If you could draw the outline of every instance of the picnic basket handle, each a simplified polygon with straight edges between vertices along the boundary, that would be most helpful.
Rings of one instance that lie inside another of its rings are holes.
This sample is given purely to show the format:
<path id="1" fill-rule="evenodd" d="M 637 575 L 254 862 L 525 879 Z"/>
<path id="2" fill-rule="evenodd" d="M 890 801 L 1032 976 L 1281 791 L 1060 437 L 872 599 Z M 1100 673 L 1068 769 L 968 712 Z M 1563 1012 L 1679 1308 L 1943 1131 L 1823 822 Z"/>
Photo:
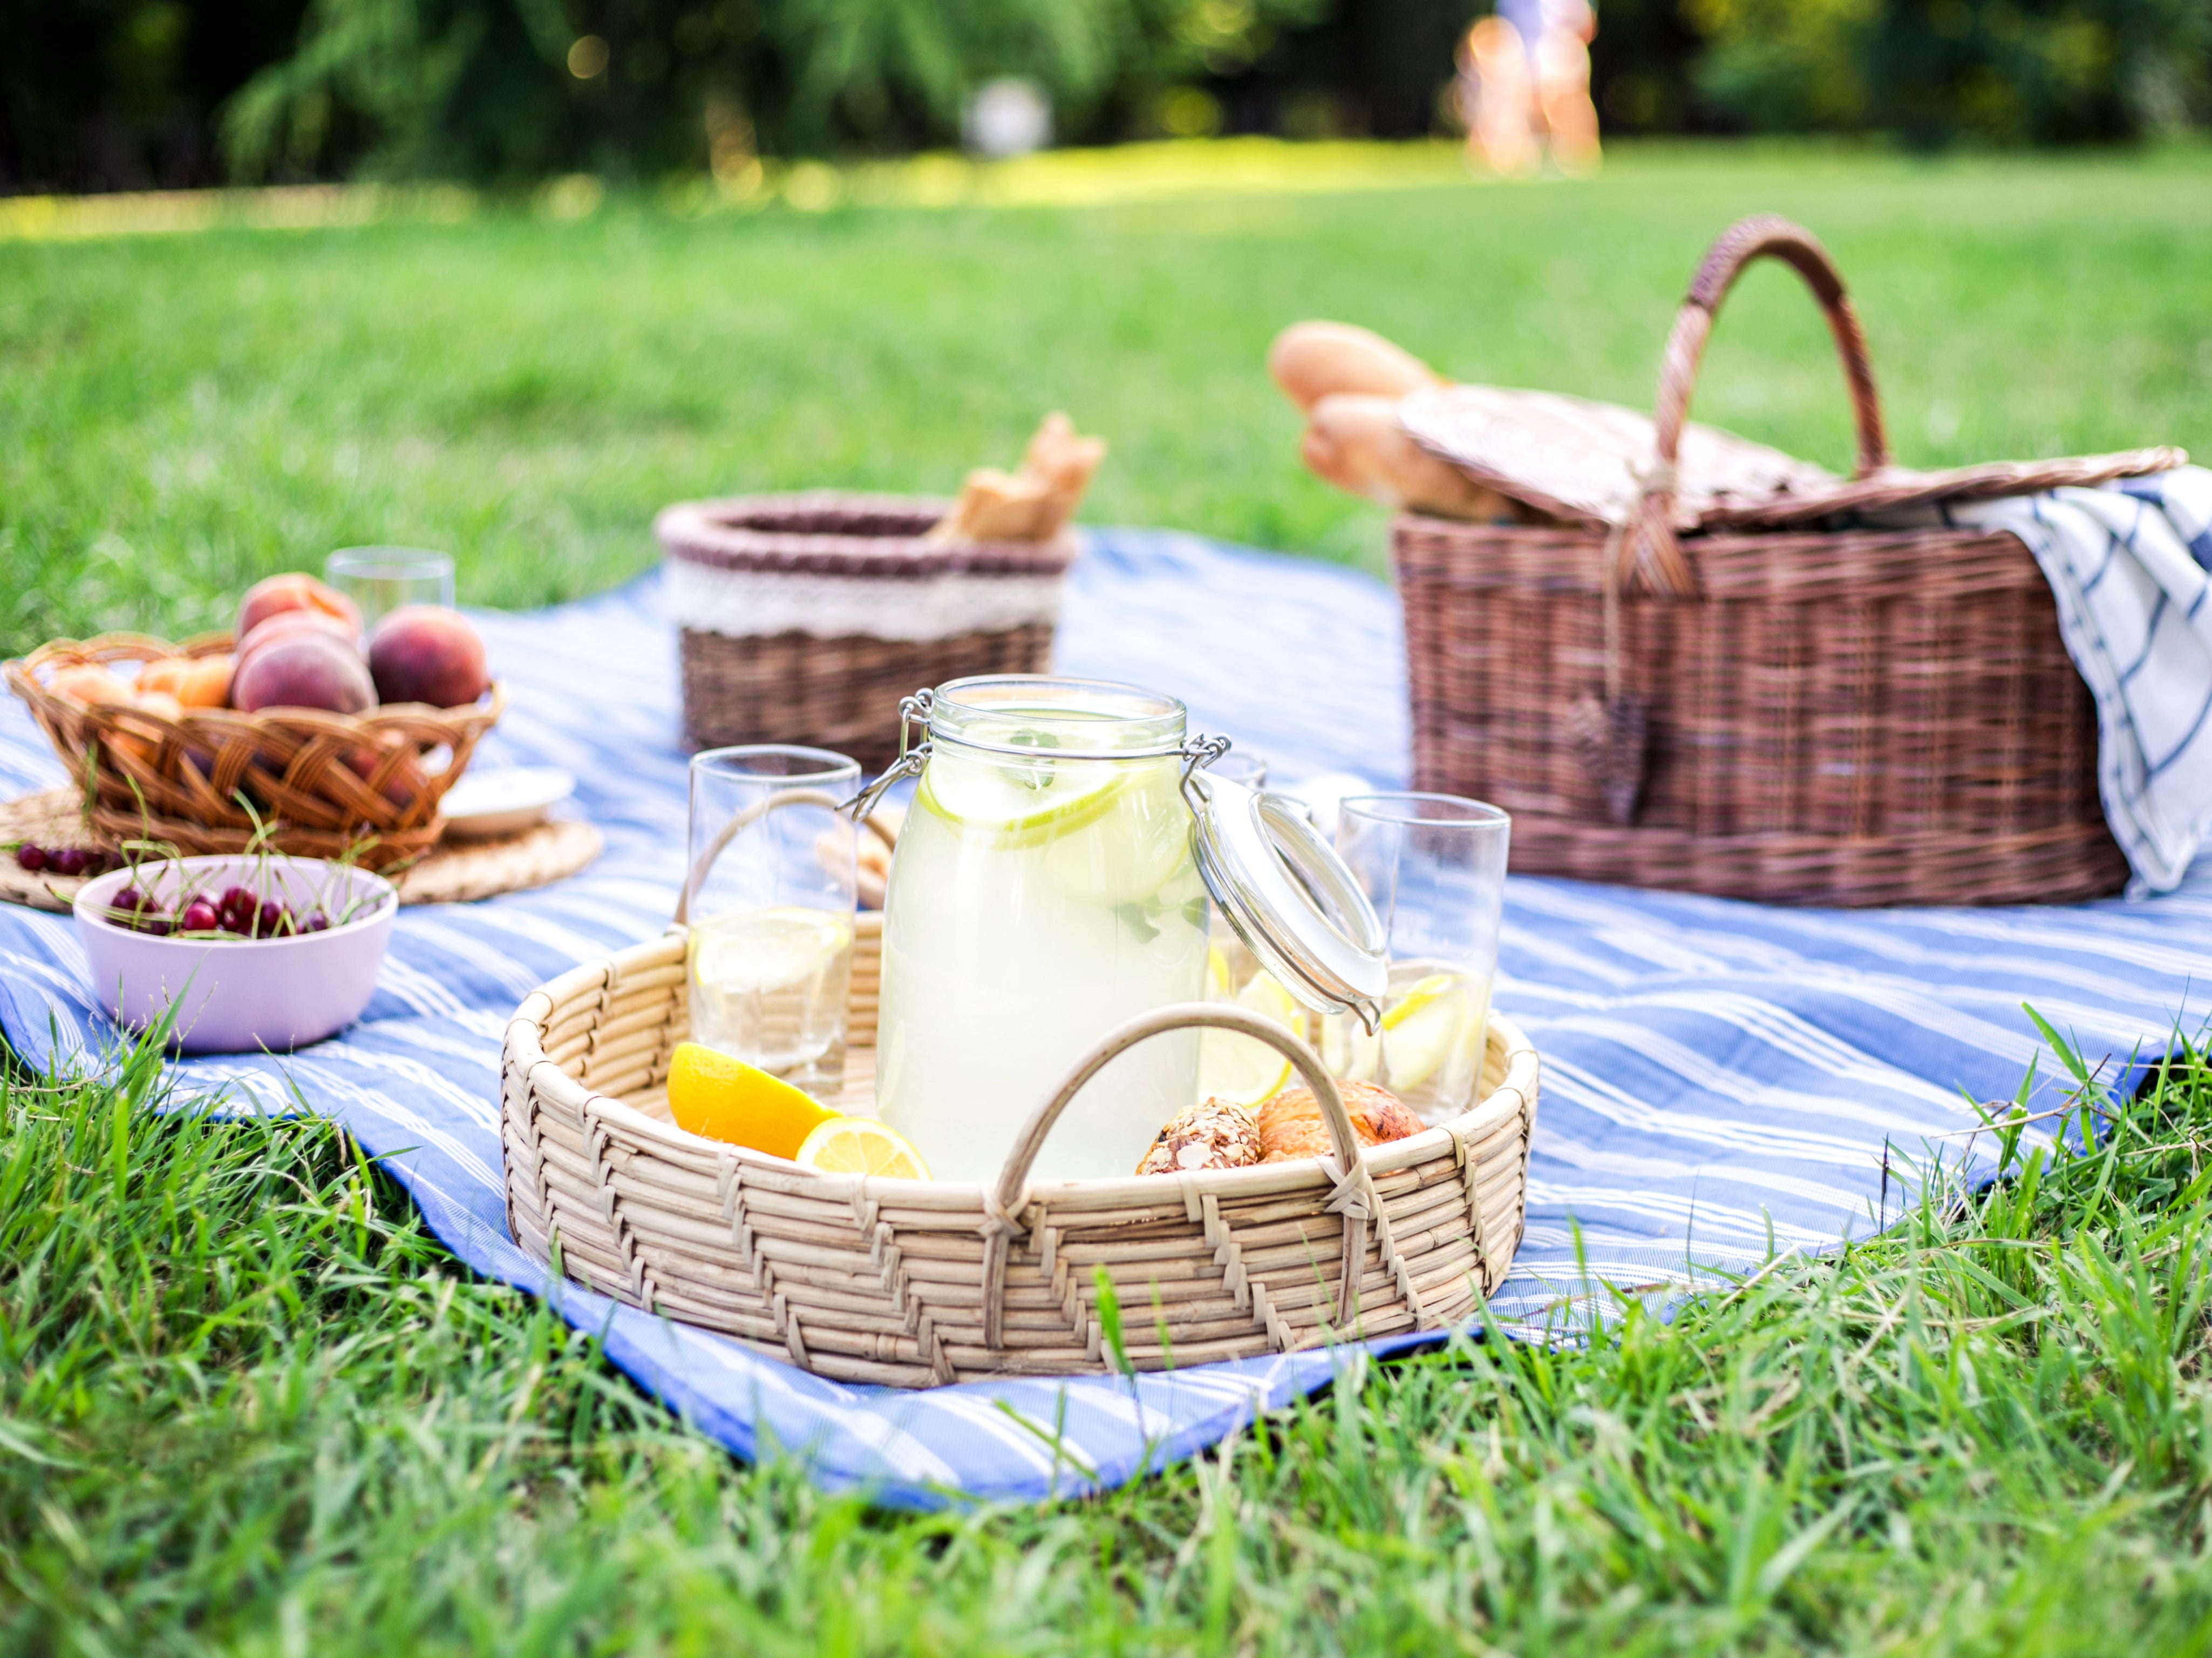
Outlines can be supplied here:
<path id="1" fill-rule="evenodd" d="M 1138 1015 L 1104 1035 L 1025 1121 L 995 1184 L 986 1187 L 985 1345 L 997 1347 L 1007 1239 L 1021 1229 L 1016 1218 L 1024 1204 L 1028 1174 L 1051 1128 L 1086 1084 L 1115 1058 L 1152 1036 L 1179 1029 L 1213 1027 L 1248 1035 L 1270 1046 L 1291 1061 L 1319 1102 L 1342 1181 L 1363 1181 L 1362 1147 L 1334 1081 L 1315 1050 L 1289 1029 L 1266 1016 L 1232 1003 L 1175 1004 Z M 1355 1284 L 1364 1253 L 1364 1212 L 1346 1213 L 1345 1246 L 1339 1281 L 1340 1304 Z"/>
<path id="2" fill-rule="evenodd" d="M 1612 574 L 1623 586 L 1640 569 L 1657 592 L 1679 598 L 1694 593 L 1697 586 L 1672 527 L 1679 448 L 1705 343 L 1721 304 L 1745 267 L 1761 258 L 1777 258 L 1797 270 L 1820 304 L 1834 338 L 1851 400 L 1857 447 L 1854 478 L 1865 479 L 1889 465 L 1881 413 L 1863 333 L 1832 259 L 1808 230 L 1778 215 L 1763 214 L 1740 220 L 1715 242 L 1700 264 L 1675 319 L 1662 357 L 1655 416 L 1656 463 L 1643 477 Z"/>

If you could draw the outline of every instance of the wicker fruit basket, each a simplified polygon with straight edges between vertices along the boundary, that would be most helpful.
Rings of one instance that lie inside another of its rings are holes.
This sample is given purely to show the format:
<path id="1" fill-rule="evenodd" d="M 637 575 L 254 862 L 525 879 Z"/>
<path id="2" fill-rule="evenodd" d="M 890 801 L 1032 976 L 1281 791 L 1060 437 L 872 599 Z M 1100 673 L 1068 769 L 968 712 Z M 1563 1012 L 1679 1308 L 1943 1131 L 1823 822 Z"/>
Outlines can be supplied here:
<path id="1" fill-rule="evenodd" d="M 685 729 L 697 745 L 785 742 L 848 753 L 872 770 L 889 765 L 897 754 L 896 705 L 915 687 L 977 674 L 1040 672 L 1048 669 L 1065 573 L 1079 550 L 1071 533 L 1044 543 L 933 541 L 924 538 L 951 503 L 910 497 L 822 492 L 677 504 L 657 516 L 654 531 L 665 550 L 669 610 L 678 619 Z"/>
<path id="2" fill-rule="evenodd" d="M 1095 1273 L 1104 1267 L 1125 1309 L 1126 1356 L 1139 1368 L 1157 1370 L 1455 1324 L 1502 1280 L 1522 1236 L 1540 1069 L 1535 1051 L 1508 1021 L 1492 1013 L 1479 1103 L 1451 1122 L 1362 1153 L 1334 1084 L 1310 1049 L 1280 1027 L 1232 1004 L 1195 1004 L 1160 1011 L 1110 1034 L 1036 1113 L 994 1186 L 830 1175 L 678 1130 L 669 1119 L 664 1085 L 671 1052 L 689 1029 L 682 934 L 576 968 L 526 998 L 507 1030 L 502 1061 L 502 1129 L 509 1230 L 521 1248 L 590 1288 L 742 1340 L 836 1380 L 918 1388 L 997 1376 L 1098 1374 L 1113 1367 L 1103 1344 Z M 1244 1031 L 1283 1050 L 1320 1098 L 1337 1154 L 1332 1158 L 1162 1176 L 1030 1184 L 1027 1168 L 1058 1112 L 1109 1059 L 1146 1036 L 1201 1023 Z M 845 1109 L 865 1109 L 872 1095 L 881 918 L 862 914 L 853 965 Z"/>
<path id="3" fill-rule="evenodd" d="M 186 855 L 240 853 L 253 841 L 259 820 L 275 825 L 265 843 L 285 854 L 321 858 L 352 856 L 365 867 L 383 869 L 429 853 L 444 830 L 438 803 L 465 769 L 477 743 L 504 711 L 504 691 L 499 685 L 478 705 L 442 710 L 415 704 L 386 706 L 356 716 L 303 710 L 187 709 L 179 720 L 131 706 L 89 706 L 46 689 L 52 671 L 76 664 L 143 663 L 228 652 L 229 634 L 209 635 L 177 645 L 146 635 L 110 633 L 85 641 L 58 640 L 4 665 L 8 686 L 27 704 L 89 804 L 88 827 L 99 843 L 112 848 L 127 839 L 167 843 Z M 426 770 L 423 757 L 441 748 L 451 756 L 441 770 Z"/>
<path id="4" fill-rule="evenodd" d="M 1401 418 L 1422 442 L 1482 480 L 1568 521 L 1543 526 L 1462 523 L 1406 514 L 1394 526 L 1394 559 L 1407 624 L 1417 788 L 1479 796 L 1511 811 L 1516 870 L 1775 902 L 1853 906 L 2069 902 L 2119 891 L 2129 871 L 2100 805 L 2095 709 L 2063 642 L 2050 586 L 2019 539 L 1964 526 L 1875 528 L 1861 515 L 2011 494 L 2155 471 L 2186 459 L 2174 449 L 1923 473 L 1891 465 L 1863 337 L 1835 268 L 1809 233 L 1772 216 L 1744 221 L 1717 241 L 1692 282 L 1663 359 L 1656 420 L 1540 394 L 1453 387 L 1409 399 Z M 1858 434 L 1857 474 L 1846 482 L 1686 422 L 1701 352 L 1720 304 L 1745 264 L 1780 258 L 1802 275 L 1826 313 L 1844 367 Z"/>

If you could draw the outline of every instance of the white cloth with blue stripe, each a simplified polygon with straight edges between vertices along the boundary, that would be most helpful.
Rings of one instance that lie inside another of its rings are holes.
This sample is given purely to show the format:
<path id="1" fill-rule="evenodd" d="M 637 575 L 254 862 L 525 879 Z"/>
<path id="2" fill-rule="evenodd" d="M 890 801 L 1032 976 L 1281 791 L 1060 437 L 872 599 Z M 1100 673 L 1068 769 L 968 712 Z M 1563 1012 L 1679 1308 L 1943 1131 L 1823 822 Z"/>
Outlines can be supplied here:
<path id="1" fill-rule="evenodd" d="M 2212 472 L 2193 465 L 2094 489 L 2072 488 L 1952 508 L 1950 521 L 2014 531 L 2033 552 L 2054 591 L 2065 643 L 2095 701 L 2100 728 L 2100 787 L 2107 820 L 2130 865 L 2137 894 L 2169 892 L 2181 882 L 2212 825 Z"/>
<path id="2" fill-rule="evenodd" d="M 1668 1290 L 1756 1267 L 1774 1248 L 1823 1249 L 1898 1215 L 1897 1164 L 1935 1148 L 1986 1168 L 1969 1100 L 2010 1096 L 2039 1049 L 2024 1000 L 2076 1040 L 2113 1078 L 2212 1016 L 2212 868 L 2165 897 L 2058 909 L 1805 912 L 1519 877 L 1510 879 L 1498 1000 L 1538 1044 L 1545 1066 L 1525 1242 L 1496 1305 L 1508 1323 L 1528 1329 L 1589 1280 Z M 1139 1378 L 977 1382 L 912 1394 L 830 1383 L 736 1344 L 553 1282 L 503 1232 L 497 1072 L 503 1027 L 528 989 L 580 959 L 659 934 L 682 872 L 685 803 L 672 639 L 655 577 L 590 601 L 533 615 L 478 615 L 513 703 L 478 764 L 556 763 L 579 774 L 578 806 L 606 832 L 606 857 L 568 882 L 482 903 L 403 910 L 376 995 L 361 1024 L 294 1056 L 184 1060 L 179 1082 L 282 1111 L 299 1098 L 337 1119 L 411 1192 L 434 1232 L 472 1269 L 547 1297 L 642 1387 L 741 1455 L 793 1455 L 827 1487 L 863 1487 L 893 1503 L 1071 1494 L 1119 1482 L 1218 1440 L 1263 1411 L 1340 1375 L 1352 1386 L 1364 1352 L 1298 1354 Z M 1130 679 L 1185 696 L 1196 729 L 1225 733 L 1267 756 L 1283 781 L 1346 770 L 1402 787 L 1409 759 L 1400 615 L 1389 588 L 1364 575 L 1168 532 L 1101 531 L 1074 572 L 1060 641 L 1066 671 Z M 0 1032 L 32 1064 L 112 1039 L 94 1011 L 86 963 L 66 919 L 0 905 Z M 21 708 L 0 705 L 0 794 L 58 784 L 62 768 Z"/>

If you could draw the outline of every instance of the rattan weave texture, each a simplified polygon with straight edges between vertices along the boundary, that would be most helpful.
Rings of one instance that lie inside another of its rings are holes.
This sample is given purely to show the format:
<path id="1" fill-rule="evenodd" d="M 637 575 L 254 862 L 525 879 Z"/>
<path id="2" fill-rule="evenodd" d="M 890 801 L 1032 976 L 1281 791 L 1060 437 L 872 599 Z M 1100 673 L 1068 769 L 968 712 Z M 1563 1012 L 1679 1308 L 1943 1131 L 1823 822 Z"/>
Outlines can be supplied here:
<path id="1" fill-rule="evenodd" d="M 1674 531 L 1673 458 L 1711 313 L 1745 262 L 1783 257 L 1806 276 L 1828 312 L 1854 396 L 1863 480 L 1887 464 L 1871 374 L 1840 280 L 1808 234 L 1770 218 L 1736 227 L 1708 255 L 1669 345 L 1660 396 L 1661 452 L 1625 528 L 1485 525 L 1403 515 L 1394 526 L 1394 558 L 1406 616 L 1417 787 L 1478 796 L 1513 813 L 1515 869 L 1788 903 L 1855 905 L 2072 902 L 2118 891 L 2128 872 L 2099 801 L 2094 707 L 2062 642 L 2049 584 L 2015 537 L 1964 528 Z M 1586 733 L 1600 699 L 1641 719 L 1640 774 L 1611 799 Z"/>
<path id="2" fill-rule="evenodd" d="M 915 497 L 812 492 L 678 504 L 659 515 L 654 530 L 695 612 L 676 594 L 686 733 L 695 744 L 789 743 L 832 749 L 878 768 L 896 756 L 898 701 L 915 687 L 975 674 L 1044 672 L 1049 666 L 1060 580 L 1079 550 L 1070 534 L 1043 543 L 980 543 L 927 538 L 950 503 Z"/>
<path id="3" fill-rule="evenodd" d="M 502 1065 L 502 1128 L 510 1231 L 523 1248 L 599 1291 L 732 1336 L 839 1380 L 914 1387 L 1002 1375 L 1098 1374 L 1114 1367 L 1103 1341 L 1095 1273 L 1103 1266 L 1123 1308 L 1127 1357 L 1139 1369 L 1161 1369 L 1456 1323 L 1502 1280 L 1523 1230 L 1528 1151 L 1539 1090 L 1536 1054 L 1507 1020 L 1492 1014 L 1480 1102 L 1453 1122 L 1360 1154 L 1332 1084 L 1309 1048 L 1258 1016 L 1222 1004 L 1167 1011 L 1152 1022 L 1161 1029 L 1201 1017 L 1286 1046 L 1330 1114 L 1335 1157 L 1170 1176 L 1029 1184 L 1025 1169 L 1050 1113 L 1042 1109 L 994 1187 L 830 1175 L 680 1131 L 668 1119 L 664 1087 L 670 1053 L 688 1030 L 683 938 L 677 934 L 579 968 L 532 994 L 509 1026 Z M 863 914 L 854 968 L 846 1108 L 864 1105 L 872 1084 L 880 918 Z M 1093 1066 L 1142 1034 L 1126 1028 L 1087 1063 Z M 1064 1100 L 1089 1072 L 1079 1066 L 1060 1091 Z"/>
<path id="4" fill-rule="evenodd" d="M 26 701 L 82 793 L 92 797 L 89 830 L 106 847 L 133 839 L 167 843 L 186 855 L 242 853 L 258 835 L 256 819 L 276 825 L 266 844 L 291 856 L 353 858 L 374 870 L 419 858 L 436 845 L 444 828 L 438 803 L 466 768 L 477 744 L 504 710 L 505 692 L 498 684 L 480 705 L 441 710 L 417 704 L 386 705 L 356 716 L 299 709 L 187 709 L 178 720 L 132 707 L 91 707 L 47 690 L 41 676 L 49 670 L 77 663 L 142 662 L 228 651 L 229 635 L 210 635 L 177 646 L 149 636 L 112 633 L 84 641 L 57 640 L 4 666 L 8 687 Z M 442 747 L 451 756 L 442 770 L 426 770 L 422 757 Z"/>

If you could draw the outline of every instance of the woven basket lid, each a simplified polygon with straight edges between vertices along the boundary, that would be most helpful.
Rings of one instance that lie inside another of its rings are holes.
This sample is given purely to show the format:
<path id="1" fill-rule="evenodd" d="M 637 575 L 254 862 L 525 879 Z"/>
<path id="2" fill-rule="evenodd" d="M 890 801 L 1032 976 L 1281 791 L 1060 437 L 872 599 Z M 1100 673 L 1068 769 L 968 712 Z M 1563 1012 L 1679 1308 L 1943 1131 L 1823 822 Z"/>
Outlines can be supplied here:
<path id="1" fill-rule="evenodd" d="M 1401 424 L 1418 442 L 1484 485 L 1559 518 L 1602 527 L 1626 523 L 1656 455 L 1656 426 L 1650 417 L 1626 407 L 1548 392 L 1460 384 L 1411 393 L 1400 406 Z M 1888 465 L 1862 479 L 1844 479 L 1815 465 L 1719 428 L 1692 422 L 1681 428 L 1672 521 L 1678 531 L 1802 524 L 1834 514 L 2028 493 L 2164 471 L 2185 463 L 2185 451 L 2166 446 L 2102 455 L 1925 471 Z"/>
<path id="2" fill-rule="evenodd" d="M 1708 252 L 1678 313 L 1662 358 L 1655 419 L 1623 407 L 1555 394 L 1476 386 L 1444 386 L 1413 393 L 1400 405 L 1401 424 L 1417 442 L 1486 486 L 1559 518 L 1600 526 L 1626 526 L 1641 517 L 1653 532 L 1802 525 L 1830 517 L 2092 484 L 2166 470 L 2186 462 L 2185 452 L 2166 446 L 2095 456 L 1922 471 L 1892 465 L 1863 335 L 1831 259 L 1810 234 L 1777 216 L 1757 216 L 1730 228 Z M 1858 457 L 1849 480 L 1781 452 L 1686 418 L 1703 349 L 1721 301 L 1743 267 L 1759 258 L 1773 258 L 1796 268 L 1824 309 L 1852 400 Z"/>
<path id="3" fill-rule="evenodd" d="M 1067 531 L 1043 543 L 927 539 L 927 531 L 950 511 L 952 502 L 935 498 L 823 491 L 678 503 L 663 510 L 654 519 L 654 532 L 669 558 L 727 571 L 917 580 L 956 573 L 989 575 L 1058 575 L 1080 550 L 1075 537 Z"/>

